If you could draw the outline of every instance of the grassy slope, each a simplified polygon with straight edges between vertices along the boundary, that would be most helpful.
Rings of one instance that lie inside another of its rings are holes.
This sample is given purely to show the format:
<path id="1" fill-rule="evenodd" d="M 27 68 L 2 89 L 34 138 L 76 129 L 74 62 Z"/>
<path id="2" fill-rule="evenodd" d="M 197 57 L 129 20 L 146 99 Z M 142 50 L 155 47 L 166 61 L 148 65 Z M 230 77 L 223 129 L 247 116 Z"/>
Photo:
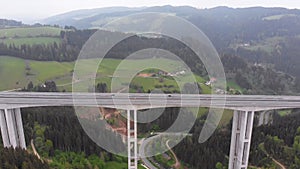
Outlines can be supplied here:
<path id="1" fill-rule="evenodd" d="M 24 60 L 11 57 L 0 57 L 0 75 L 1 79 L 0 86 L 0 90 L 7 90 L 22 87 L 26 84 L 25 69 L 25 64 Z"/>
<path id="2" fill-rule="evenodd" d="M 73 66 L 73 63 L 67 63 L 49 62 L 45 62 L 26 60 L 21 59 L 12 57 L 4 56 L 0 56 L 0 78 L 1 76 L 0 90 L 7 90 L 26 87 L 26 86 L 31 80 L 35 83 L 43 82 L 46 80 L 55 79 L 56 77 L 63 76 L 72 70 Z M 30 65 L 29 66 L 31 70 L 29 71 L 26 70 L 26 65 Z M 30 75 L 26 75 L 26 72 L 30 73 Z M 19 82 L 19 84 L 16 83 Z"/>
<path id="3" fill-rule="evenodd" d="M 150 71 L 144 68 L 153 67 L 160 67 L 169 72 L 174 72 L 182 70 L 182 66 L 181 62 L 164 59 L 158 58 L 160 59 L 132 60 L 128 60 L 124 61 L 113 59 L 104 59 L 101 63 L 97 72 L 97 76 L 96 83 L 104 82 L 109 86 L 111 86 L 111 77 L 114 76 L 114 80 L 117 84 L 116 87 L 118 90 L 112 92 L 116 92 L 121 89 L 125 87 L 128 82 L 129 76 L 127 75 L 132 75 L 137 73 L 141 70 L 145 70 L 145 72 Z M 168 89 L 173 90 L 178 89 L 176 81 L 172 80 L 172 78 L 164 78 L 163 83 L 159 82 L 159 78 L 156 77 L 152 78 L 136 77 L 131 81 L 135 84 L 138 84 L 144 87 L 144 91 L 153 90 L 155 85 L 165 85 L 169 86 L 172 85 L 175 86 Z M 86 76 L 92 73 L 88 71 L 94 66 L 98 66 L 98 62 L 94 59 L 89 59 L 80 62 L 80 72 Z M 65 77 L 57 79 L 58 84 L 68 84 L 62 87 L 67 90 L 71 90 L 72 84 L 70 84 L 71 80 L 71 77 L 65 76 Z M 195 76 L 195 78 L 200 84 L 202 86 L 203 85 L 203 91 L 206 93 L 210 93 L 210 89 L 206 86 L 202 84 L 205 80 L 199 76 Z M 180 76 L 179 82 L 192 82 L 190 79 L 192 78 L 191 75 Z M 80 82 L 75 85 L 82 86 L 86 86 L 88 83 Z M 87 76 L 85 80 L 90 82 L 92 81 L 91 76 Z M 117 74 L 115 71 L 116 67 L 119 72 Z"/>
<path id="4" fill-rule="evenodd" d="M 285 40 L 285 38 L 284 37 L 276 36 L 274 37 L 265 39 L 264 41 L 258 42 L 248 47 L 245 47 L 246 49 L 254 51 L 261 50 L 262 50 L 270 54 L 271 54 L 272 51 L 276 49 L 276 44 L 277 46 L 280 42 L 284 42 Z"/>
<path id="5" fill-rule="evenodd" d="M 29 45 L 40 44 L 46 44 L 44 45 L 53 44 L 55 41 L 57 44 L 61 43 L 61 39 L 59 38 L 61 30 L 63 30 L 61 28 L 51 27 L 47 26 L 45 27 L 40 26 L 42 27 L 30 27 L 10 28 L 0 29 L 0 43 L 3 43 L 9 45 L 13 45 L 13 44 L 17 47 L 23 44 Z"/>
<path id="6" fill-rule="evenodd" d="M 59 86 L 64 83 L 71 83 L 72 73 L 75 63 L 73 62 L 57 62 L 53 61 L 47 62 L 41 61 L 25 60 L 17 58 L 6 56 L 0 56 L 0 76 L 3 82 L 0 85 L 0 90 L 11 89 L 18 80 L 24 86 L 18 85 L 25 88 L 25 84 L 31 80 L 36 83 L 40 82 L 44 82 L 46 80 L 55 80 Z M 164 59 L 157 59 L 153 61 L 147 60 L 132 60 L 126 61 L 126 68 L 120 68 L 123 75 L 124 74 L 131 73 L 135 69 L 135 65 L 143 65 L 145 66 L 151 62 L 154 64 L 158 63 L 162 66 L 166 66 L 166 69 L 176 71 L 178 68 L 178 66 L 172 66 L 176 64 L 176 61 L 172 61 Z M 120 60 L 112 59 L 105 59 L 101 64 L 98 69 L 97 82 L 106 81 L 108 82 L 114 74 L 114 70 L 120 62 Z M 136 77 L 133 81 L 140 84 L 144 85 L 146 89 L 153 88 L 153 84 L 159 83 L 157 78 L 150 78 Z M 92 64 L 97 64 L 96 59 L 89 59 L 84 61 L 84 66 L 83 64 L 82 70 L 87 72 L 90 68 Z M 176 84 L 173 80 L 169 79 L 165 79 L 163 84 L 169 85 Z M 202 82 L 205 81 L 200 77 L 196 77 L 196 79 Z M 28 71 L 25 70 L 27 64 L 31 70 Z M 30 75 L 26 77 L 26 72 L 30 73 Z M 117 77 L 121 80 L 123 77 Z M 183 81 L 185 81 L 185 77 L 183 77 Z M 25 79 L 25 83 L 23 82 Z"/>
<path id="7" fill-rule="evenodd" d="M 9 45 L 13 45 L 13 44 L 17 47 L 21 46 L 23 44 L 29 45 L 46 44 L 44 45 L 53 44 L 55 41 L 57 44 L 61 43 L 61 39 L 52 37 L 24 37 L 26 38 L 21 38 L 5 39 L 0 39 L 0 43 L 3 43 Z"/>
<path id="8" fill-rule="evenodd" d="M 268 20 L 269 21 L 282 19 L 284 17 L 294 17 L 297 15 L 293 14 L 281 14 L 279 15 L 274 15 L 262 18 L 262 20 Z"/>
<path id="9" fill-rule="evenodd" d="M 51 27 L 22 27 L 20 28 L 14 28 L 0 29 L 0 38 L 6 37 L 7 38 L 12 38 L 17 36 L 18 37 L 27 37 L 32 36 L 30 37 L 43 36 L 59 36 L 62 29 L 61 28 Z"/>
<path id="10" fill-rule="evenodd" d="M 243 90 L 236 82 L 231 80 L 232 81 L 227 81 L 227 86 L 229 86 L 231 88 L 241 91 Z"/>
<path id="11" fill-rule="evenodd" d="M 292 113 L 292 110 L 279 110 L 278 113 L 280 116 L 284 116 L 288 115 Z"/>

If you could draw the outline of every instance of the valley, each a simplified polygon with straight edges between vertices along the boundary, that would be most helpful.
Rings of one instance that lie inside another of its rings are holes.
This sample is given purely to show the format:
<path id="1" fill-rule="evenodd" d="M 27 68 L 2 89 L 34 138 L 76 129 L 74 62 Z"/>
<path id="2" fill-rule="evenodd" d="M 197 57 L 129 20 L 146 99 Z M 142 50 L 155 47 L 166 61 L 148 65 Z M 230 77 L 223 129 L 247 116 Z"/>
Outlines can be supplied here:
<path id="1" fill-rule="evenodd" d="M 0 91 L 51 92 L 71 92 L 75 88 L 84 92 L 117 93 L 148 93 L 163 92 L 167 94 L 180 93 L 191 93 L 195 91 L 191 84 L 197 85 L 200 94 L 259 95 L 300 95 L 300 55 L 300 10 L 296 9 L 252 7 L 248 8 L 240 8 L 220 7 L 205 9 L 183 6 L 157 6 L 136 8 L 115 7 L 74 11 L 44 19 L 40 24 L 28 25 L 12 20 L 0 20 Z M 93 142 L 82 128 L 73 107 L 40 107 L 21 109 L 28 151 L 17 149 L 5 149 L 0 141 L 0 168 L 56 168 L 122 169 L 127 167 L 127 158 L 110 153 Z M 208 76 L 204 65 L 185 44 L 167 37 L 134 36 L 114 46 L 100 63 L 96 56 L 90 56 L 83 60 L 77 60 L 81 50 L 87 40 L 98 30 L 107 37 L 123 35 L 123 33 L 100 29 L 115 18 L 144 12 L 162 12 L 181 17 L 191 22 L 206 34 L 217 50 L 223 65 L 226 77 L 226 89 L 211 90 L 219 80 Z M 198 112 L 191 108 L 183 108 L 186 115 L 196 118 L 190 134 L 171 150 L 147 159 L 151 164 L 159 168 L 194 169 L 227 169 L 228 164 L 233 110 L 225 110 L 217 129 L 208 141 L 200 144 L 198 139 L 209 112 L 208 108 L 200 108 Z M 300 111 L 296 109 L 288 110 L 268 111 L 267 122 L 258 125 L 261 117 L 255 116 L 253 136 L 249 161 L 249 168 L 273 169 L 278 168 L 298 169 L 300 165 Z M 81 116 L 85 119 L 95 118 L 93 122 L 107 122 L 111 127 L 105 126 L 97 131 L 102 136 L 116 135 L 122 141 L 121 135 L 127 132 L 123 110 L 99 108 L 102 113 Z M 179 108 L 166 108 L 158 118 L 151 122 L 138 124 L 138 138 L 150 137 L 168 129 L 178 117 Z M 144 58 L 124 59 L 130 54 L 149 47 L 165 49 L 179 56 L 179 60 L 153 55 L 153 58 Z M 29 140 L 32 140 L 43 162 L 33 155 Z M 139 169 L 147 168 L 141 159 L 138 165 Z M 173 140 L 163 140 L 161 144 L 169 145 Z M 98 66 L 96 72 L 90 72 L 90 67 Z M 76 68 L 87 74 L 81 77 Z M 80 61 L 81 68 L 76 67 Z M 120 146 L 113 141 L 113 145 Z M 150 111 L 159 111 L 157 108 Z"/>

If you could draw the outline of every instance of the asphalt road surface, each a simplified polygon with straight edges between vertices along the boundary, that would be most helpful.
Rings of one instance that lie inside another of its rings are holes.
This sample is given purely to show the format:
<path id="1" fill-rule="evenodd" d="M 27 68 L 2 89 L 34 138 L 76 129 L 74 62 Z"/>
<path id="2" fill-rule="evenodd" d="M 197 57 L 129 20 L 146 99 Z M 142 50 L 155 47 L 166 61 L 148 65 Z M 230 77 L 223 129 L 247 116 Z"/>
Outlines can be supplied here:
<path id="1" fill-rule="evenodd" d="M 115 93 L 96 93 L 98 94 L 90 93 L 52 93 L 48 92 L 46 93 L 24 92 L 0 92 L 0 108 L 21 108 L 28 107 L 51 106 L 89 106 L 100 107 L 117 108 L 128 109 L 132 108 L 137 109 L 141 109 L 165 107 L 204 107 L 223 108 L 237 110 L 246 110 L 248 109 L 254 111 L 274 109 L 295 108 L 300 108 L 300 96 L 282 96 L 260 95 L 206 95 L 184 94 L 161 94 Z"/>

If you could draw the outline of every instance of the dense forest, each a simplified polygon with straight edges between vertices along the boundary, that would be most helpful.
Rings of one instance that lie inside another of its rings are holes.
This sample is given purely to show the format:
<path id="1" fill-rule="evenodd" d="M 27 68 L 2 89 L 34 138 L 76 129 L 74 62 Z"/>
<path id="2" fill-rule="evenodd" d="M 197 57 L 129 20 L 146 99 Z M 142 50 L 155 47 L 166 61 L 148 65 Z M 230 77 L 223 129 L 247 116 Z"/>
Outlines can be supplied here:
<path id="1" fill-rule="evenodd" d="M 298 88 L 300 84 L 295 77 L 277 71 L 271 67 L 257 64 L 250 64 L 243 58 L 239 56 L 225 54 L 225 55 L 221 56 L 221 59 L 224 66 L 227 80 L 233 80 L 240 86 L 244 89 L 243 94 L 266 94 L 270 95 L 281 94 L 288 94 L 292 95 L 299 92 L 299 88 Z"/>
<path id="2" fill-rule="evenodd" d="M 13 27 L 18 27 L 23 26 L 23 23 L 19 21 L 4 19 L 0 19 L 0 28 Z"/>
<path id="3" fill-rule="evenodd" d="M 254 166 L 264 167 L 268 168 L 271 167 L 272 161 L 271 157 L 278 160 L 290 169 L 295 169 L 300 167 L 299 158 L 299 138 L 300 114 L 299 110 L 295 110 L 293 113 L 287 116 L 281 117 L 275 112 L 275 117 L 273 123 L 265 126 L 255 127 L 253 133 L 250 156 L 250 164 Z M 178 155 L 180 159 L 189 164 L 191 164 L 191 168 L 214 168 L 219 161 L 224 167 L 227 167 L 231 135 L 231 124 L 228 124 L 226 127 L 218 129 L 214 135 L 205 143 L 201 144 L 198 143 L 198 137 L 203 125 L 203 120 L 199 119 L 196 123 L 192 131 L 193 137 L 184 139 L 179 145 L 175 147 L 175 151 Z"/>
<path id="4" fill-rule="evenodd" d="M 250 62 L 253 63 L 257 63 L 270 64 L 274 65 L 274 68 L 281 71 L 292 75 L 298 77 L 300 76 L 299 71 L 300 73 L 299 64 L 299 57 L 298 55 L 300 51 L 298 47 L 300 44 L 300 39 L 297 37 L 292 36 L 290 37 L 285 37 L 282 41 L 277 43 L 271 51 L 266 51 L 262 49 L 264 48 L 258 48 L 258 50 L 252 50 L 242 47 L 238 47 L 235 51 L 231 51 L 231 53 L 236 53 L 236 54 L 245 58 Z"/>
<path id="5" fill-rule="evenodd" d="M 22 110 L 26 137 L 26 140 L 34 139 L 35 144 L 39 152 L 43 157 L 56 159 L 60 156 L 72 156 L 76 159 L 84 159 L 100 157 L 102 165 L 116 160 L 122 162 L 126 162 L 126 159 L 111 154 L 102 149 L 98 146 L 89 138 L 81 127 L 72 107 L 57 108 L 50 108 L 32 108 Z M 250 157 L 250 164 L 255 166 L 266 167 L 272 167 L 272 157 L 279 161 L 289 168 L 296 169 L 300 167 L 299 159 L 300 113 L 297 109 L 292 114 L 281 117 L 275 111 L 272 124 L 262 126 L 254 128 Z M 231 123 L 223 127 L 218 129 L 208 141 L 202 144 L 198 144 L 198 138 L 206 116 L 202 116 L 195 123 L 191 131 L 193 135 L 186 138 L 178 145 L 174 149 L 179 158 L 191 168 L 214 168 L 217 164 L 226 167 L 228 163 L 228 158 L 231 134 Z M 163 131 L 172 125 L 178 114 L 178 109 L 174 108 L 167 108 L 160 118 L 151 123 L 145 124 L 139 124 L 139 132 L 140 134 L 155 130 L 158 131 Z M 13 155 L 14 151 L 7 149 L 0 149 L 14 156 L 15 162 L 2 160 L 2 165 L 14 165 L 18 166 L 33 163 L 36 165 L 47 165 L 40 162 L 35 163 L 38 160 L 28 154 L 24 151 L 22 156 Z M 83 167 L 89 165 L 84 160 L 79 163 L 73 161 L 69 161 L 69 165 L 76 165 Z M 55 163 L 50 163 L 50 166 L 61 166 L 62 161 L 57 160 Z M 72 154 L 65 154 L 62 152 L 75 152 Z"/>
<path id="6" fill-rule="evenodd" d="M 46 45 L 44 44 L 32 44 L 34 45 L 23 44 L 19 46 L 15 46 L 14 44 L 8 44 L 0 43 L 0 55 L 5 55 L 28 59 L 44 61 L 72 61 L 76 60 L 83 44 L 96 30 L 87 30 L 83 31 L 77 30 L 76 33 L 69 31 L 62 31 L 60 37 L 63 43 L 55 43 Z M 55 37 L 54 35 L 49 37 Z"/>
<path id="7" fill-rule="evenodd" d="M 38 169 L 36 168 L 48 169 L 49 167 L 47 163 L 44 163 L 38 159 L 35 155 L 31 154 L 28 153 L 28 151 L 17 148 L 18 149 L 8 148 L 3 148 L 3 146 L 0 146 L 0 168 L 3 169 Z"/>

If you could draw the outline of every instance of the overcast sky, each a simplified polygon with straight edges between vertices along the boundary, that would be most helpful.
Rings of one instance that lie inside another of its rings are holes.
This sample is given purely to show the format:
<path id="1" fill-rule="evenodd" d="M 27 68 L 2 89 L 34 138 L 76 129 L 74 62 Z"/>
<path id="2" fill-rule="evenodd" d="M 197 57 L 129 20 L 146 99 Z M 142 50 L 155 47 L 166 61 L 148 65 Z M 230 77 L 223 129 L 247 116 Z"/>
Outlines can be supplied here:
<path id="1" fill-rule="evenodd" d="M 187 5 L 192 6 L 198 8 L 209 8 L 218 6 L 241 7 L 261 6 L 268 7 L 277 7 L 296 8 L 300 9 L 300 0 L 170 0 L 105 0 L 1 0 L 0 13 L 0 18 L 17 19 L 17 20 L 28 21 L 37 20 L 58 14 L 74 10 L 81 9 L 86 9 L 106 7 L 113 6 L 124 6 L 133 7 L 150 6 L 171 5 L 176 6 Z"/>

